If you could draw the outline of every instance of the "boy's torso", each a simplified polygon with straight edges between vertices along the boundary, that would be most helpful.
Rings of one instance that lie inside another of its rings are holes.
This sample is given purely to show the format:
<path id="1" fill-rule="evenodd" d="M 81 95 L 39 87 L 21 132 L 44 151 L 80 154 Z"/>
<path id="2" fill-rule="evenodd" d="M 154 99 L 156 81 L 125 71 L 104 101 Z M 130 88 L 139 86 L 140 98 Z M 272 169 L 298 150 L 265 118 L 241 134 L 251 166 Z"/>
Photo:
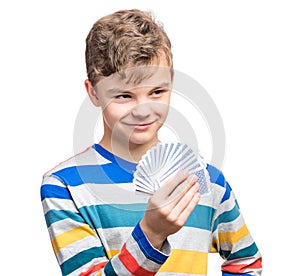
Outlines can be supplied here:
<path id="1" fill-rule="evenodd" d="M 62 181 L 66 186 L 69 191 L 73 201 L 87 224 L 97 233 L 105 249 L 108 258 L 112 257 L 119 252 L 131 233 L 133 229 L 143 217 L 147 204 L 148 197 L 135 193 L 132 181 L 136 164 L 119 159 L 103 149 L 98 148 L 93 146 L 82 153 L 63 163 L 49 173 Z M 178 232 L 168 238 L 172 248 L 172 252 L 166 263 L 162 266 L 159 272 L 181 272 L 181 273 L 206 275 L 208 254 L 211 248 L 213 221 L 217 204 L 220 200 L 220 196 L 213 195 L 213 190 L 209 195 L 202 196 L 198 204 L 183 228 Z"/>

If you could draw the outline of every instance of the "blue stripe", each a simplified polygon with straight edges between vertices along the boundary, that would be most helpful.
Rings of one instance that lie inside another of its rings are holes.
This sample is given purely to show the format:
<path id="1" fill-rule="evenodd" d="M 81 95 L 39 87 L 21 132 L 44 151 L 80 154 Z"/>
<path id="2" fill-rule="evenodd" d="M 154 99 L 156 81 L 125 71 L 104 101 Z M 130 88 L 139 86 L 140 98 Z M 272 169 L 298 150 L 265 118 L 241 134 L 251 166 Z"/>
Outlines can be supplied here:
<path id="1" fill-rule="evenodd" d="M 225 183 L 225 179 L 224 176 L 220 170 L 219 170 L 215 167 L 209 164 L 208 163 L 206 168 L 209 174 L 211 182 L 214 183 L 215 183 L 223 187 L 224 187 Z"/>
<path id="2" fill-rule="evenodd" d="M 44 184 L 41 188 L 40 193 L 41 191 L 41 200 L 43 200 L 46 198 L 50 198 L 67 199 L 71 199 L 71 196 L 67 188 L 49 184 Z"/>
<path id="3" fill-rule="evenodd" d="M 235 204 L 235 205 L 232 209 L 221 214 L 216 218 L 215 223 L 213 228 L 213 232 L 215 231 L 219 224 L 224 223 L 232 222 L 233 221 L 239 216 L 240 216 L 240 212 L 239 208 L 237 204 Z"/>
<path id="4" fill-rule="evenodd" d="M 226 189 L 222 199 L 221 202 L 222 203 L 230 198 L 231 190 L 232 190 L 229 184 L 226 180 L 222 172 L 213 166 L 208 164 L 207 166 L 207 170 L 209 173 L 210 178 L 211 182 L 216 184 Z"/>
<path id="5" fill-rule="evenodd" d="M 63 275 L 67 275 L 89 262 L 95 258 L 101 257 L 105 257 L 105 251 L 103 247 L 99 247 L 95 247 L 82 251 L 78 254 L 65 261 L 65 262 L 61 264 L 61 270 Z"/>
<path id="6" fill-rule="evenodd" d="M 245 273 L 242 274 L 238 273 L 240 274 L 232 273 L 222 272 L 222 276 L 242 276 L 240 275 L 245 276 L 251 276 L 251 274 Z"/>
<path id="7" fill-rule="evenodd" d="M 227 181 L 225 184 L 225 189 L 226 189 L 222 199 L 220 203 L 222 203 L 230 198 L 231 192 L 232 190 L 229 184 L 228 183 Z"/>
<path id="8" fill-rule="evenodd" d="M 84 223 L 84 221 L 80 215 L 76 213 L 70 211 L 60 210 L 50 210 L 45 214 L 45 218 L 47 226 L 48 227 L 53 223 L 66 219 L 71 219 L 78 222 L 83 223 Z"/>
<path id="9" fill-rule="evenodd" d="M 66 185 L 73 186 L 77 186 L 86 183 L 104 184 L 125 183 L 131 183 L 133 179 L 133 174 L 121 169 L 121 168 L 112 163 L 101 165 L 86 165 L 70 167 L 61 170 L 52 174 L 61 179 Z"/>
<path id="10" fill-rule="evenodd" d="M 159 264 L 162 264 L 167 260 L 168 256 L 163 254 L 157 250 L 154 249 L 144 234 L 139 224 L 137 224 L 132 233 L 132 235 L 135 240 L 139 246 L 139 247 L 147 259 L 148 259 Z"/>

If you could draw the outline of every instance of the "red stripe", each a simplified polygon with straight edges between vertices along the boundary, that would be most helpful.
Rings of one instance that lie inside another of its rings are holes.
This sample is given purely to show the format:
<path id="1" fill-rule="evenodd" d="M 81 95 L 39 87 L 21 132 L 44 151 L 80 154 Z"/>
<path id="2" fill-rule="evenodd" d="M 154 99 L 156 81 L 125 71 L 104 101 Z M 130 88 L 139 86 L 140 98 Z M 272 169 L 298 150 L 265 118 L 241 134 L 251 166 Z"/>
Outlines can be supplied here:
<path id="1" fill-rule="evenodd" d="M 141 276 L 151 276 L 156 274 L 156 272 L 152 272 L 143 268 L 144 267 L 139 266 L 139 265 L 136 260 L 130 253 L 127 249 L 126 246 L 127 245 L 124 245 L 118 257 L 122 263 L 127 269 L 128 271 L 134 275 Z"/>
<path id="2" fill-rule="evenodd" d="M 93 266 L 88 270 L 84 272 L 80 273 L 80 275 L 78 276 L 87 276 L 97 271 L 98 271 L 104 267 L 107 263 L 108 262 L 102 262 L 104 263 L 100 263 Z"/>
<path id="3" fill-rule="evenodd" d="M 227 272 L 234 273 L 242 273 L 246 270 L 251 269 L 257 269 L 262 268 L 262 260 L 261 258 L 255 261 L 255 262 L 248 265 L 247 264 L 235 265 L 228 265 L 222 266 L 222 270 Z"/>

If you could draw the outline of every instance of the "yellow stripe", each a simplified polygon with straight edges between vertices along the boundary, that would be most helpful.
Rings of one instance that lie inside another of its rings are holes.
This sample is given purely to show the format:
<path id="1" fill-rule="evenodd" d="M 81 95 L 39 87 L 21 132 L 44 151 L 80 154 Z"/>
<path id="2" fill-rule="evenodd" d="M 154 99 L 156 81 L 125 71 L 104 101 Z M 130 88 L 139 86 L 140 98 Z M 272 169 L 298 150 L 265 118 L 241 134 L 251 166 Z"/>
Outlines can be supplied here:
<path id="1" fill-rule="evenodd" d="M 234 244 L 238 242 L 240 240 L 250 234 L 249 233 L 249 232 L 246 225 L 245 225 L 239 229 L 235 232 L 229 232 L 219 233 L 219 239 L 220 243 L 228 242 L 229 243 Z"/>
<path id="2" fill-rule="evenodd" d="M 198 252 L 190 250 L 187 250 L 173 249 L 170 256 L 160 269 L 159 272 L 173 272 L 177 273 L 196 274 L 202 274 L 206 275 L 207 273 L 207 263 L 208 253 L 204 252 Z"/>
<path id="3" fill-rule="evenodd" d="M 87 225 L 83 225 L 72 229 L 68 231 L 56 236 L 52 241 L 52 246 L 54 250 L 55 254 L 62 248 L 63 248 L 81 239 L 85 238 L 89 236 L 95 236 L 95 232 Z"/>
<path id="4" fill-rule="evenodd" d="M 108 252 L 107 250 L 107 255 L 109 259 L 111 258 L 120 252 L 120 250 L 109 250 Z"/>
<path id="5" fill-rule="evenodd" d="M 210 249 L 210 253 L 217 253 L 218 251 L 217 247 L 215 247 L 216 243 L 213 243 L 213 244 Z"/>

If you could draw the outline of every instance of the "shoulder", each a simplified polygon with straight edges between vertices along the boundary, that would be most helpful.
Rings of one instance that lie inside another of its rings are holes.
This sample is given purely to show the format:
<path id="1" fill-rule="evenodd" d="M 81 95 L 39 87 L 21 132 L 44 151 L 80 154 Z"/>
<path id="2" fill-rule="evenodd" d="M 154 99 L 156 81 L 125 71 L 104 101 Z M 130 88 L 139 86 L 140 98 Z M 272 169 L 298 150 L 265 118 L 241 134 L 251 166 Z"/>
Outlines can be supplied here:
<path id="1" fill-rule="evenodd" d="M 224 176 L 221 170 L 220 170 L 214 166 L 208 163 L 206 168 L 209 174 L 211 183 L 214 183 L 223 187 L 225 186 L 226 181 Z"/>
<path id="2" fill-rule="evenodd" d="M 209 164 L 208 163 L 206 168 L 208 172 L 210 178 L 210 182 L 212 183 L 215 188 L 215 190 L 219 190 L 222 194 L 222 196 L 221 203 L 227 200 L 231 197 L 232 193 L 232 189 L 228 182 L 227 182 L 223 173 L 223 172 L 214 166 Z"/>
<path id="3" fill-rule="evenodd" d="M 79 167 L 91 166 L 96 165 L 102 165 L 110 162 L 106 159 L 95 151 L 95 149 L 91 146 L 82 151 L 59 163 L 53 168 L 46 172 L 43 177 L 45 178 L 46 177 L 58 175 L 62 173 L 62 172 L 71 171 L 76 169 Z"/>

